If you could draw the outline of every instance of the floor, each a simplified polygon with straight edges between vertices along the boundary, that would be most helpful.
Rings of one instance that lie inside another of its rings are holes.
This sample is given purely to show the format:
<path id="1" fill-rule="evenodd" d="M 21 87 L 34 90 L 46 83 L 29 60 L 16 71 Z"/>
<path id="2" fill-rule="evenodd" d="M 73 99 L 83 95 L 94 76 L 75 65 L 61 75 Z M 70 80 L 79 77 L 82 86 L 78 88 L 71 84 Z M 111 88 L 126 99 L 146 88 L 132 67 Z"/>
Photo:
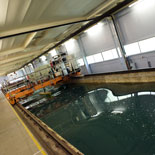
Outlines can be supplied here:
<path id="1" fill-rule="evenodd" d="M 0 155 L 43 155 L 41 154 L 45 155 L 47 154 L 39 143 L 29 130 L 22 121 L 12 107 L 8 102 L 2 93 L 0 91 Z"/>

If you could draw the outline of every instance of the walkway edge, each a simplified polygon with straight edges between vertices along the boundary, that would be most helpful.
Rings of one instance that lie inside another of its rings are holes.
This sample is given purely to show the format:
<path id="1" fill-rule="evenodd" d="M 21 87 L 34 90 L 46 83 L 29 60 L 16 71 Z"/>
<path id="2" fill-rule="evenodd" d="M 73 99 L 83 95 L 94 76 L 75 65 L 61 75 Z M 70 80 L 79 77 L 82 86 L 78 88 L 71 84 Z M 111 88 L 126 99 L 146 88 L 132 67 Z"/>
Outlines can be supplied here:
<path id="1" fill-rule="evenodd" d="M 31 137 L 32 140 L 37 147 L 39 149 L 42 154 L 42 155 L 47 155 L 39 143 L 14 109 L 8 101 L 6 98 L 5 99 L 11 108 L 13 112 L 13 111 L 20 122 L 23 126 L 24 127 L 29 136 Z M 4 94 L 3 94 L 4 95 Z M 5 97 L 5 96 L 4 97 Z"/>

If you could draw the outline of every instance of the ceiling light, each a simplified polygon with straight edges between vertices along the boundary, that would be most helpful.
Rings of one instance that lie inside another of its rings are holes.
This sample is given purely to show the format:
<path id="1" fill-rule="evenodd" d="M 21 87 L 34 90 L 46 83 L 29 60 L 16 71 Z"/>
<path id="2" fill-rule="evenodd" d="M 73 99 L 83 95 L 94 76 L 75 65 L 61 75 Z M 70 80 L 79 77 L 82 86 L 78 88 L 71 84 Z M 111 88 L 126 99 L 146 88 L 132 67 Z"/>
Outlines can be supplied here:
<path id="1" fill-rule="evenodd" d="M 45 61 L 46 59 L 46 55 L 45 57 L 44 55 L 40 57 L 42 61 Z"/>
<path id="2" fill-rule="evenodd" d="M 140 2 L 144 0 L 139 0 L 135 2 L 128 6 L 131 7 L 132 7 L 136 5 Z"/>

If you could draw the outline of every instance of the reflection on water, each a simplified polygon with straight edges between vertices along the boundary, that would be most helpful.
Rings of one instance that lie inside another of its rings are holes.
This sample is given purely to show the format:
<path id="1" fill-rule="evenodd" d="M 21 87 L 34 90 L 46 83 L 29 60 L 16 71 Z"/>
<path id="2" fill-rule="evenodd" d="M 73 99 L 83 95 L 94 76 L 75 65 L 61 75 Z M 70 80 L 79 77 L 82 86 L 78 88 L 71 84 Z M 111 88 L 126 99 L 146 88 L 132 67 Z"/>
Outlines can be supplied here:
<path id="1" fill-rule="evenodd" d="M 44 102 L 35 106 L 30 108 L 30 111 L 65 138 L 72 144 L 85 154 L 90 155 L 151 155 L 155 154 L 155 92 L 151 91 L 139 91 L 132 93 L 125 94 L 121 95 L 115 95 L 110 89 L 104 88 L 98 88 L 92 89 L 93 87 L 91 85 L 91 89 L 88 89 L 89 86 L 66 86 L 61 87 L 52 93 L 50 97 L 44 97 L 48 99 Z"/>

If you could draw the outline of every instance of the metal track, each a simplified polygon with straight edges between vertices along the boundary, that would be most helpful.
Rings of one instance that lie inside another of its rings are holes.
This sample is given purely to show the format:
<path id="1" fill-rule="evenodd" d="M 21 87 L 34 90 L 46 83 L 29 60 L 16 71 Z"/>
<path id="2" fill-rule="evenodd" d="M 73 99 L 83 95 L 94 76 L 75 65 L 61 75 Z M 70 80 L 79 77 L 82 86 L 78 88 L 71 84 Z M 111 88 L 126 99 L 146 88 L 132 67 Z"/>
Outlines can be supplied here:
<path id="1" fill-rule="evenodd" d="M 61 155 L 83 155 L 83 153 L 82 153 L 67 141 L 64 139 L 53 130 L 50 128 L 39 119 L 30 112 L 23 107 L 22 105 L 16 103 L 15 108 L 19 114 L 20 112 L 23 117 L 24 115 L 24 117 L 28 123 L 35 131 L 43 141 L 46 145 L 47 148 L 51 150 L 52 154 Z"/>

